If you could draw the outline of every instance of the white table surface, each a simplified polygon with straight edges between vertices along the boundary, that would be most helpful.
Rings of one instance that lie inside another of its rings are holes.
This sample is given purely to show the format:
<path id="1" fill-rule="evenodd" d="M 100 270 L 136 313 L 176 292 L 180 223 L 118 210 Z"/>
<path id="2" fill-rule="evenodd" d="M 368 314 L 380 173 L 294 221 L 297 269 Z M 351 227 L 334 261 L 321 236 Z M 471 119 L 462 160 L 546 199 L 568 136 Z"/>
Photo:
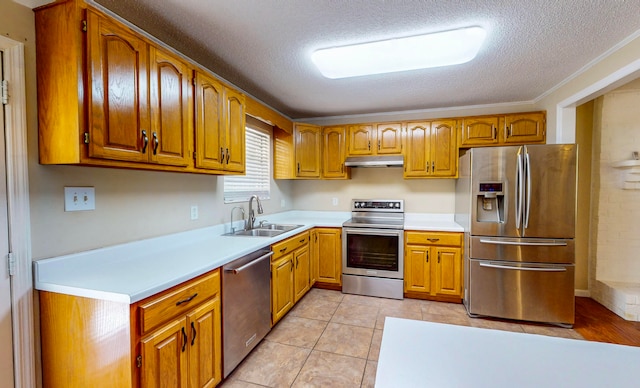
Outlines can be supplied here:
<path id="1" fill-rule="evenodd" d="M 314 227 L 341 227 L 343 222 L 350 218 L 350 212 L 290 211 L 259 217 L 275 223 L 300 224 L 305 226 L 275 237 L 251 237 L 221 236 L 229 230 L 229 224 L 221 225 L 82 252 L 41 260 L 34 262 L 35 289 L 79 296 L 128 303 L 133 303 L 224 265 L 244 255 Z M 408 214 L 404 229 L 450 231 L 457 228 L 462 231 L 461 227 L 453 221 L 453 215 Z"/>
<path id="2" fill-rule="evenodd" d="M 532 387 L 581 387 L 640 387 L 640 347 L 634 347 L 579 340 L 452 325 L 388 317 L 385 321 L 377 369 L 376 388 L 396 387 L 436 387 L 440 388 L 461 387 L 516 387 L 521 388 Z"/>

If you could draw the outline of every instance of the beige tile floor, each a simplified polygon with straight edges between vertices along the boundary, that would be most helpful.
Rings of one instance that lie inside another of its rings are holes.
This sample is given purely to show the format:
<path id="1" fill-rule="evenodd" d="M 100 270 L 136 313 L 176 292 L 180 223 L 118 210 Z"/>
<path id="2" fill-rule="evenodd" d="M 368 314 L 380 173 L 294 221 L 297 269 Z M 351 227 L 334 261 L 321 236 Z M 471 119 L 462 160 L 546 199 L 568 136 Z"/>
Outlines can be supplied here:
<path id="1" fill-rule="evenodd" d="M 463 305 L 411 299 L 396 300 L 345 294 L 339 292 L 314 288 L 276 325 L 268 335 L 222 384 L 223 388 L 246 387 L 373 387 L 385 317 L 395 317 L 485 328 L 580 339 L 581 335 L 571 329 L 542 325 L 534 325 L 467 317 Z"/>

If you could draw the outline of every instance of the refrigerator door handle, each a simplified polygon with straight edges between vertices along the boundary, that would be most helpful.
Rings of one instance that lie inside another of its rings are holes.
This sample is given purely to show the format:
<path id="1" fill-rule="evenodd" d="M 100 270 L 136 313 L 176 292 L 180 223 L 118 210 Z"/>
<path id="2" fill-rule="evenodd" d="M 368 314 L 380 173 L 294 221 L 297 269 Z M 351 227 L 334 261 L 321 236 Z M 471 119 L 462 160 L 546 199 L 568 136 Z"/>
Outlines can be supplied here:
<path id="1" fill-rule="evenodd" d="M 526 196 L 527 200 L 526 207 L 524 211 L 524 228 L 528 228 L 529 219 L 531 204 L 531 170 L 530 159 L 528 151 L 525 146 L 525 161 L 526 183 L 527 192 Z"/>
<path id="2" fill-rule="evenodd" d="M 527 267 L 513 266 L 501 264 L 496 264 L 491 262 L 489 263 L 478 263 L 481 267 L 512 270 L 525 271 L 549 272 L 566 272 L 566 267 Z"/>
<path id="3" fill-rule="evenodd" d="M 516 224 L 516 229 L 520 229 L 520 224 L 522 212 L 522 194 L 523 192 L 522 187 L 523 183 L 522 181 L 523 177 L 522 164 L 522 147 L 520 147 L 517 153 L 516 183 L 515 186 L 515 202 L 516 212 L 515 210 Z"/>
<path id="4" fill-rule="evenodd" d="M 566 241 L 562 241 L 552 240 L 535 242 L 531 241 L 524 241 L 502 240 L 484 239 L 480 239 L 481 244 L 482 243 L 500 245 L 505 245 L 528 246 L 566 246 L 568 245 Z"/>

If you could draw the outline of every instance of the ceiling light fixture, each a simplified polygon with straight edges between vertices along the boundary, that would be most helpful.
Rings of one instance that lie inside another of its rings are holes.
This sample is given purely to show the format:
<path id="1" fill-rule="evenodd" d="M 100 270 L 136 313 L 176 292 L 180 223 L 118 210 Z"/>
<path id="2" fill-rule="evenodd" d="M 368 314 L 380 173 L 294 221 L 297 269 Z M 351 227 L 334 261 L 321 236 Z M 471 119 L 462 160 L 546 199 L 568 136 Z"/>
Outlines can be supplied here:
<path id="1" fill-rule="evenodd" d="M 333 79 L 413 70 L 460 64 L 470 61 L 476 56 L 486 36 L 486 31 L 478 26 L 422 35 L 318 50 L 311 55 L 314 63 L 325 77 Z"/>

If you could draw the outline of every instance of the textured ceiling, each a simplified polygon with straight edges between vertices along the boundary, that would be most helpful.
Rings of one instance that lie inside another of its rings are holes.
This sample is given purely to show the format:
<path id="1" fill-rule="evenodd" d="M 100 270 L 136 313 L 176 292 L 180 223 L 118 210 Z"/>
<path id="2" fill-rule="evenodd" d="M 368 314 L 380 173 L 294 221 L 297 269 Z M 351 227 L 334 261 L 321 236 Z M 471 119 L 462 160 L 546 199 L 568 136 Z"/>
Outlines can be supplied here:
<path id="1" fill-rule="evenodd" d="M 94 0 L 99 4 L 135 24 L 240 88 L 294 119 L 436 108 L 533 101 L 640 29 L 640 0 L 498 0 L 492 1 L 470 0 L 349 0 Z M 488 30 L 485 44 L 474 61 L 452 67 L 427 69 L 384 75 L 332 80 L 322 77 L 309 59 L 315 49 L 453 29 L 478 24 Z"/>

